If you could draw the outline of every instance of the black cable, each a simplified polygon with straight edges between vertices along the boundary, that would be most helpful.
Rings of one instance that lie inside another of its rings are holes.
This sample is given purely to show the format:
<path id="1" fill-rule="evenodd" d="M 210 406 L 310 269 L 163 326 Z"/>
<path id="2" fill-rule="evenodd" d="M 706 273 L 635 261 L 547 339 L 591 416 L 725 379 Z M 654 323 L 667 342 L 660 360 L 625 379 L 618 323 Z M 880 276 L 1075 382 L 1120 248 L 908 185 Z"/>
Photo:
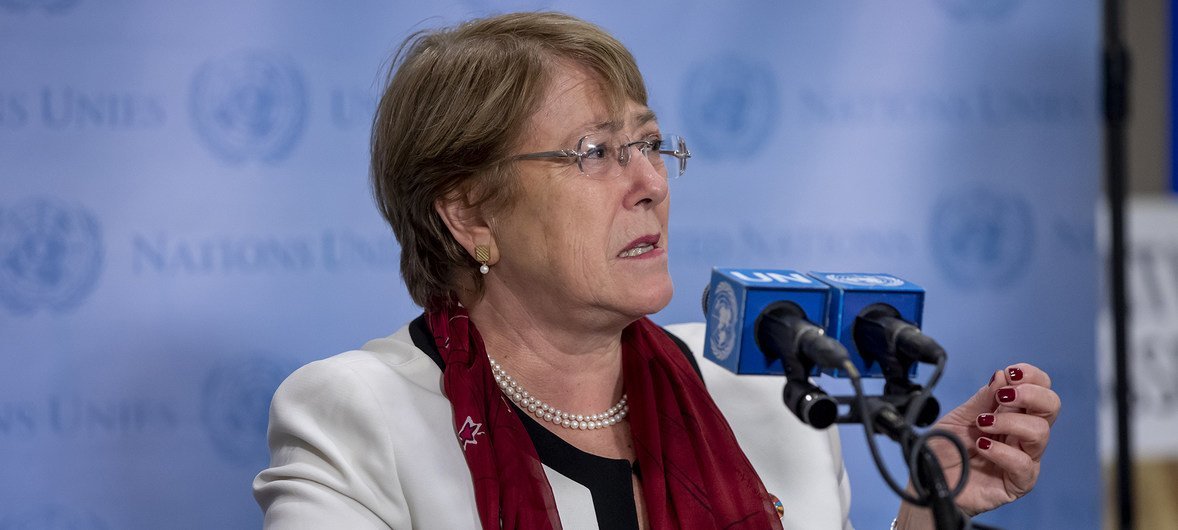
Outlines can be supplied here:
<path id="1" fill-rule="evenodd" d="M 904 501 L 919 506 L 927 506 L 928 502 L 921 498 L 911 496 L 897 483 L 885 466 L 875 441 L 874 422 L 867 405 L 866 398 L 858 371 L 849 361 L 844 371 L 849 375 L 854 391 L 856 403 L 862 415 L 862 423 L 873 462 L 880 474 L 892 491 Z"/>
<path id="2" fill-rule="evenodd" d="M 919 476 L 917 472 L 918 458 L 921 451 L 926 450 L 931 451 L 929 444 L 932 438 L 940 437 L 944 438 L 954 445 L 963 459 L 961 476 L 950 492 L 950 498 L 957 498 L 967 485 L 969 476 L 968 455 L 968 450 L 960 439 L 951 433 L 940 429 L 932 429 L 918 436 L 909 453 L 908 463 L 911 476 L 916 477 L 912 483 L 919 493 L 923 486 L 919 481 Z"/>
<path id="3" fill-rule="evenodd" d="M 875 413 L 868 407 L 867 400 L 858 371 L 849 361 L 843 370 L 848 374 L 855 392 L 854 398 L 858 409 L 873 462 L 882 477 L 892 491 L 904 501 L 917 506 L 930 507 L 938 498 L 936 492 L 922 483 L 919 470 L 919 460 L 923 454 L 930 460 L 929 465 L 940 466 L 930 446 L 931 440 L 938 437 L 947 439 L 957 451 L 961 460 L 961 474 L 956 484 L 949 490 L 946 498 L 956 516 L 949 520 L 960 521 L 962 528 L 992 528 L 981 524 L 976 524 L 956 506 L 955 499 L 964 491 L 969 479 L 969 457 L 968 450 L 962 441 L 950 432 L 939 429 L 932 429 L 916 436 L 910 427 L 927 399 L 943 374 L 946 362 L 943 357 L 938 362 L 926 385 L 910 402 L 904 420 L 906 428 L 900 435 L 902 439 L 898 440 L 905 453 L 911 480 L 916 496 L 910 495 L 897 482 L 884 463 L 875 440 Z M 938 475 L 943 482 L 943 475 L 938 471 Z"/>
<path id="4" fill-rule="evenodd" d="M 912 399 L 905 417 L 905 421 L 910 425 L 916 425 L 917 417 L 923 409 L 925 403 L 932 393 L 932 389 L 937 385 L 943 374 L 947 363 L 947 356 L 940 356 L 937 361 L 933 372 L 923 389 Z"/>
<path id="5" fill-rule="evenodd" d="M 967 518 L 956 504 L 947 483 L 942 465 L 931 449 L 926 446 L 914 446 L 909 449 L 909 453 L 915 456 L 912 482 L 920 481 L 927 486 L 929 492 L 923 496 L 930 501 L 931 513 L 935 528 L 939 530 L 958 530 L 966 527 Z"/>

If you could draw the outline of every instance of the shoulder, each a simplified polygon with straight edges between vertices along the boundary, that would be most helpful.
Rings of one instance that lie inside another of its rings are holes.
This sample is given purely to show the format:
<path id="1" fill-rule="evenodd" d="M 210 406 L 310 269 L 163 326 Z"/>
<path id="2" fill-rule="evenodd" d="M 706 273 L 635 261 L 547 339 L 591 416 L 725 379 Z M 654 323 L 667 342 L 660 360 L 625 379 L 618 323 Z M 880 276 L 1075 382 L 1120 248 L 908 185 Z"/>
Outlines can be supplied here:
<path id="1" fill-rule="evenodd" d="M 426 487 L 442 493 L 442 497 L 474 506 L 473 489 L 459 445 L 455 443 L 449 403 L 442 393 L 442 372 L 426 353 L 414 345 L 407 326 L 392 335 L 366 343 L 363 347 L 305 365 L 286 379 L 275 394 L 271 404 L 268 435 L 272 464 L 254 480 L 254 493 L 265 514 L 267 527 L 335 527 L 332 521 L 360 522 L 351 527 L 368 527 L 370 522 L 382 527 L 465 527 L 478 518 L 473 510 L 457 510 L 440 500 L 413 494 Z"/>
<path id="2" fill-rule="evenodd" d="M 388 427 L 397 425 L 416 424 L 426 420 L 440 418 L 448 422 L 448 402 L 442 392 L 442 371 L 421 349 L 415 347 L 406 325 L 391 336 L 369 341 L 360 348 L 310 363 L 298 369 L 283 382 L 273 396 L 270 412 L 270 434 L 272 439 L 283 434 L 298 436 L 312 436 L 318 432 L 328 432 L 341 443 L 379 443 L 381 447 L 395 447 L 404 443 L 397 443 L 398 431 Z"/>
<path id="3" fill-rule="evenodd" d="M 390 387 L 404 386 L 406 391 L 421 392 L 441 395 L 441 370 L 423 351 L 415 346 L 406 326 L 389 336 L 369 341 L 360 348 L 307 364 L 297 370 L 282 383 L 275 395 L 275 400 L 280 402 L 293 397 L 338 398 L 372 392 L 380 393 L 388 391 Z"/>
<path id="4" fill-rule="evenodd" d="M 307 364 L 288 376 L 273 395 L 270 412 L 270 435 L 272 440 L 285 434 L 303 437 L 326 431 L 343 443 L 379 443 L 387 448 L 394 433 L 387 428 L 391 421 L 404 420 L 421 412 L 409 403 L 429 403 L 432 399 L 440 405 L 445 401 L 441 391 L 441 370 L 409 339 L 407 327 L 387 337 L 370 341 L 360 348 Z"/>

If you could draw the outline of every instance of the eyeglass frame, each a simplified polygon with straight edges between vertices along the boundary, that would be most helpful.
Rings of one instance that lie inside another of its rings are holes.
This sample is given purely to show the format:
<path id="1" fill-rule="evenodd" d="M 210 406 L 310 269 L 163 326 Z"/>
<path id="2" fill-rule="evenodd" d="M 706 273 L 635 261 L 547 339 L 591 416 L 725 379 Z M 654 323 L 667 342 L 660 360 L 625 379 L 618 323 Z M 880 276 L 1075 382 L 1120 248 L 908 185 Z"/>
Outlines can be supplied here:
<path id="1" fill-rule="evenodd" d="M 584 135 L 577 141 L 577 149 L 565 149 L 522 154 L 513 156 L 509 160 L 529 160 L 553 158 L 575 158 L 580 172 L 584 175 L 589 175 L 584 169 L 582 159 L 588 155 L 588 150 L 581 150 L 590 135 Z M 667 135 L 668 138 L 678 139 L 675 149 L 659 149 L 658 154 L 663 155 L 669 155 L 680 161 L 677 176 L 682 176 L 686 170 L 687 161 L 692 155 L 683 136 L 675 135 Z M 620 168 L 628 165 L 630 158 L 630 148 L 645 144 L 645 148 L 639 147 L 645 156 L 646 151 L 653 149 L 653 139 L 628 142 L 620 145 L 617 161 Z M 665 138 L 657 138 L 661 143 Z"/>

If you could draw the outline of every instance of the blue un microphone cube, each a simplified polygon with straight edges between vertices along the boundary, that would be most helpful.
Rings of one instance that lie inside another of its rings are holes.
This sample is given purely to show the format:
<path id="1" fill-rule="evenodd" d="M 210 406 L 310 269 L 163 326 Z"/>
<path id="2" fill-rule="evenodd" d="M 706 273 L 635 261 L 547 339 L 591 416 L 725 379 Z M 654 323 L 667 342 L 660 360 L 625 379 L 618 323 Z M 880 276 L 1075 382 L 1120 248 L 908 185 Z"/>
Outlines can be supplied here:
<path id="1" fill-rule="evenodd" d="M 863 377 L 883 378 L 882 370 L 878 363 L 867 366 L 854 341 L 854 327 L 856 318 L 868 307 L 878 304 L 889 305 L 898 312 L 900 318 L 920 328 L 922 324 L 922 318 L 925 290 L 917 285 L 890 274 L 874 273 L 846 273 L 810 272 L 811 276 L 830 287 L 826 326 L 827 335 L 840 341 L 851 355 L 851 359 Z M 917 364 L 913 363 L 909 377 L 915 377 Z M 845 377 L 835 370 L 826 373 L 838 377 Z"/>
<path id="2" fill-rule="evenodd" d="M 813 324 L 825 327 L 829 286 L 800 272 L 791 270 L 729 268 L 714 268 L 704 304 L 706 313 L 706 336 L 704 356 L 732 373 L 763 375 L 785 375 L 781 359 L 768 359 L 758 346 L 755 337 L 755 320 L 768 305 L 779 301 L 789 301 L 798 305 Z"/>

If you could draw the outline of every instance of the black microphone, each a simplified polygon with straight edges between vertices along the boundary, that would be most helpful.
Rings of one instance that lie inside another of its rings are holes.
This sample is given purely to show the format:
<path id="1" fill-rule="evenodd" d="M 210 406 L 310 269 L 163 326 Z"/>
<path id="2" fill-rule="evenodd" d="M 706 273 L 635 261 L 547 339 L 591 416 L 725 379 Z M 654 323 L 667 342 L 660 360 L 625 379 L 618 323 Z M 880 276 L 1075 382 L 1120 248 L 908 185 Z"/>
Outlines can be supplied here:
<path id="1" fill-rule="evenodd" d="M 810 273 L 816 278 L 829 285 L 832 312 L 828 319 L 828 332 L 854 352 L 865 373 L 881 374 L 887 380 L 883 398 L 904 410 L 912 398 L 923 389 L 912 381 L 917 363 L 936 364 L 944 360 L 946 352 L 937 342 L 923 333 L 919 326 L 923 310 L 924 290 L 918 286 L 889 274 L 849 273 Z M 939 403 L 931 396 L 919 403 L 920 409 L 913 421 L 916 426 L 928 426 L 939 416 Z"/>
<path id="2" fill-rule="evenodd" d="M 889 365 L 896 362 L 909 365 L 913 362 L 935 364 L 946 356 L 946 352 L 936 341 L 922 333 L 919 327 L 904 319 L 896 308 L 886 303 L 876 303 L 865 308 L 856 316 L 853 328 L 853 338 L 861 354 L 866 361 L 869 356 L 880 363 L 885 377 L 891 377 Z M 895 375 L 903 375 L 902 371 Z"/>
<path id="3" fill-rule="evenodd" d="M 787 301 L 779 301 L 771 304 L 759 313 L 754 324 L 754 337 L 759 349 L 767 355 L 781 360 L 788 381 L 783 391 L 783 399 L 788 408 L 802 421 L 818 429 L 823 429 L 834 423 L 838 415 L 837 403 L 822 390 L 808 381 L 808 377 L 815 365 L 832 369 L 839 369 L 849 362 L 849 356 L 845 348 L 836 341 L 826 336 L 824 330 L 808 320 L 805 313 L 797 304 Z"/>
<path id="4" fill-rule="evenodd" d="M 754 324 L 754 340 L 759 349 L 767 355 L 782 360 L 784 373 L 788 377 L 808 377 L 815 364 L 827 369 L 842 369 L 849 358 L 847 351 L 838 341 L 826 336 L 824 329 L 810 321 L 804 311 L 796 303 L 789 301 L 776 301 L 764 308 L 756 317 Z"/>
<path id="5" fill-rule="evenodd" d="M 802 421 L 816 428 L 826 428 L 837 419 L 837 403 L 818 387 L 808 381 L 809 376 L 817 374 L 816 366 L 829 370 L 854 370 L 844 345 L 827 336 L 821 324 L 827 312 L 829 286 L 796 271 L 716 268 L 703 298 L 707 319 L 707 337 L 704 356 L 735 374 L 785 375 L 787 380 L 783 395 L 786 405 Z"/>

